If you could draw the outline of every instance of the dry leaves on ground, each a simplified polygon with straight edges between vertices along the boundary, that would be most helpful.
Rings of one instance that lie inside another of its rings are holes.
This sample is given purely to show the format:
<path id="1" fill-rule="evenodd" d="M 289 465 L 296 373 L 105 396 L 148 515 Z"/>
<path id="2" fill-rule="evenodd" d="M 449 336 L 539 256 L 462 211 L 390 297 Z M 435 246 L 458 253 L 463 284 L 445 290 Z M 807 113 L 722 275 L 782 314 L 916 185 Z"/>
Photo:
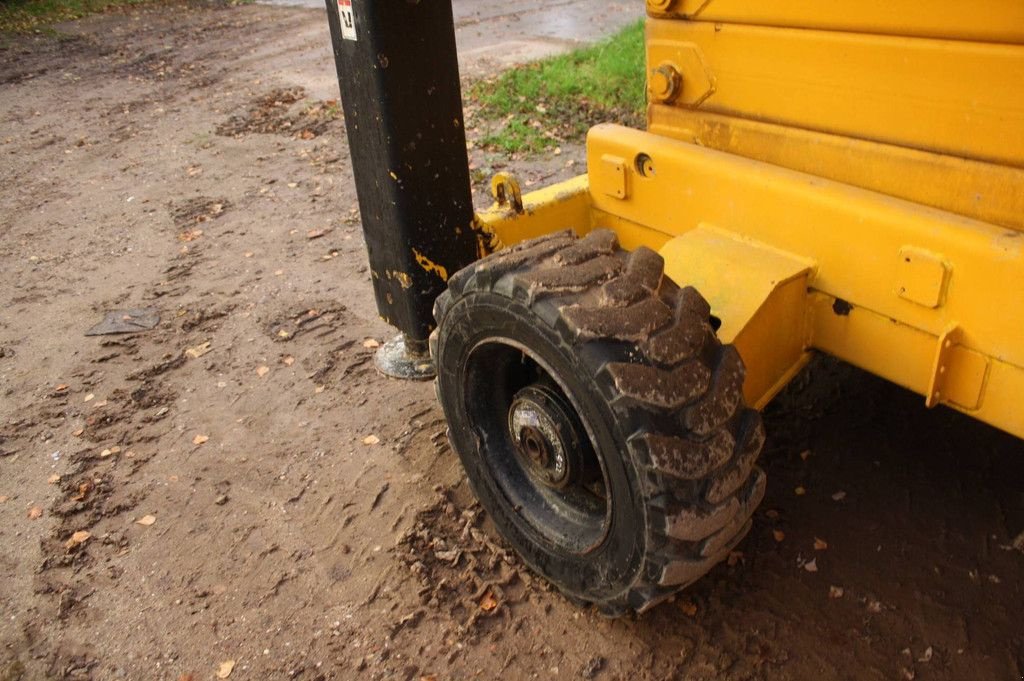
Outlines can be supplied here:
<path id="1" fill-rule="evenodd" d="M 197 359 L 210 352 L 211 350 L 211 342 L 207 341 L 196 346 L 186 349 L 185 354 L 188 358 Z"/>
<path id="2" fill-rule="evenodd" d="M 91 533 L 85 530 L 81 530 L 73 533 L 65 544 L 65 548 L 69 550 L 73 549 L 83 544 L 91 537 Z"/>
<path id="3" fill-rule="evenodd" d="M 135 521 L 137 525 L 146 526 L 152 526 L 156 521 L 156 517 L 152 515 L 146 515 L 141 518 Z"/>
<path id="4" fill-rule="evenodd" d="M 380 439 L 374 435 L 369 435 L 362 440 L 365 445 L 376 445 L 380 443 Z"/>
<path id="5" fill-rule="evenodd" d="M 206 443 L 209 439 L 209 437 L 205 435 L 196 435 L 193 440 L 193 444 L 198 446 Z"/>
<path id="6" fill-rule="evenodd" d="M 216 675 L 218 679 L 227 679 L 231 674 L 235 665 L 235 660 L 226 660 L 219 665 Z"/>
<path id="7" fill-rule="evenodd" d="M 480 604 L 480 608 L 485 612 L 491 612 L 498 606 L 498 602 L 490 591 L 487 591 L 482 598 Z"/>

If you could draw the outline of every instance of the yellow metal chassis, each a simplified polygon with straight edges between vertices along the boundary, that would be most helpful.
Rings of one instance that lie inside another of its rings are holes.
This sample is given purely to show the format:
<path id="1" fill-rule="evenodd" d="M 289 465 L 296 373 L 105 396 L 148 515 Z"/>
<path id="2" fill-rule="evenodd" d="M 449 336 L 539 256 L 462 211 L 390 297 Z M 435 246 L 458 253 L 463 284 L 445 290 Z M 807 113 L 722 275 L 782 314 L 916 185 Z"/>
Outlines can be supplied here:
<path id="1" fill-rule="evenodd" d="M 924 395 L 928 406 L 944 404 L 1024 438 L 1024 232 L 842 182 L 651 133 L 606 124 L 590 131 L 587 150 L 589 174 L 528 195 L 502 188 L 505 201 L 479 216 L 498 247 L 568 227 L 581 234 L 600 227 L 614 229 L 625 248 L 650 247 L 665 256 L 667 273 L 680 285 L 694 285 L 710 301 L 714 315 L 721 319 L 720 338 L 737 346 L 747 365 L 746 397 L 750 403 L 762 408 L 802 367 L 813 351 L 823 351 Z"/>

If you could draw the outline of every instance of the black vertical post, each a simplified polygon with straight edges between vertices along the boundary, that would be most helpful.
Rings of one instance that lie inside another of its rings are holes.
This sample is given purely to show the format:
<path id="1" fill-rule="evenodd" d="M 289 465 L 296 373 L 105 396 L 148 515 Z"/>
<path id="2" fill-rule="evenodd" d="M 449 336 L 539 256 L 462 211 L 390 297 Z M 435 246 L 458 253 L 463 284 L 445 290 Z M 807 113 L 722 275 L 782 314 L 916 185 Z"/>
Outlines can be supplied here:
<path id="1" fill-rule="evenodd" d="M 476 259 L 477 252 L 451 0 L 327 0 L 330 27 L 363 225 L 378 306 L 381 316 L 405 335 L 407 350 L 421 350 L 433 326 L 432 309 L 435 298 L 445 289 L 447 277 Z"/>

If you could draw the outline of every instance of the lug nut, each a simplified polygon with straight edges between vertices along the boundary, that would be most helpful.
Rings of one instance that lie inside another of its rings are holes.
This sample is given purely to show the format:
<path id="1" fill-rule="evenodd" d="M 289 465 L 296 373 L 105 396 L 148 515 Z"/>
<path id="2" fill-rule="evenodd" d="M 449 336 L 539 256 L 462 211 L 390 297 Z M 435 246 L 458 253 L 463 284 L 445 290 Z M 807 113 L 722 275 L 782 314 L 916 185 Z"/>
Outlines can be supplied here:
<path id="1" fill-rule="evenodd" d="M 664 62 L 651 72 L 649 84 L 649 90 L 653 100 L 660 103 L 669 103 L 676 99 L 682 90 L 682 76 L 678 70 L 672 63 Z"/>
<path id="2" fill-rule="evenodd" d="M 660 12 L 666 12 L 670 10 L 675 3 L 675 0 L 647 0 L 648 7 L 651 11 Z"/>

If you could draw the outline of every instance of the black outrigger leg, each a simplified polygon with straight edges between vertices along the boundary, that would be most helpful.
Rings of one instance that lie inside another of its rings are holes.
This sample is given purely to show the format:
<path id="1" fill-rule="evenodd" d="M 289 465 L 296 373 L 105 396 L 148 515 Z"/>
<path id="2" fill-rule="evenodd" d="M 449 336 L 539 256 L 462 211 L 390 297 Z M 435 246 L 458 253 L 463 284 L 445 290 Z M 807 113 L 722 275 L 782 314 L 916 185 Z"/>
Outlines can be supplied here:
<path id="1" fill-rule="evenodd" d="M 363 225 L 378 308 L 381 316 L 403 334 L 383 347 L 376 357 L 379 370 L 400 378 L 432 378 L 435 372 L 426 347 L 433 324 L 432 309 L 435 298 L 445 289 L 448 276 L 473 262 L 478 257 L 451 0 L 327 0 L 331 34 Z"/>

